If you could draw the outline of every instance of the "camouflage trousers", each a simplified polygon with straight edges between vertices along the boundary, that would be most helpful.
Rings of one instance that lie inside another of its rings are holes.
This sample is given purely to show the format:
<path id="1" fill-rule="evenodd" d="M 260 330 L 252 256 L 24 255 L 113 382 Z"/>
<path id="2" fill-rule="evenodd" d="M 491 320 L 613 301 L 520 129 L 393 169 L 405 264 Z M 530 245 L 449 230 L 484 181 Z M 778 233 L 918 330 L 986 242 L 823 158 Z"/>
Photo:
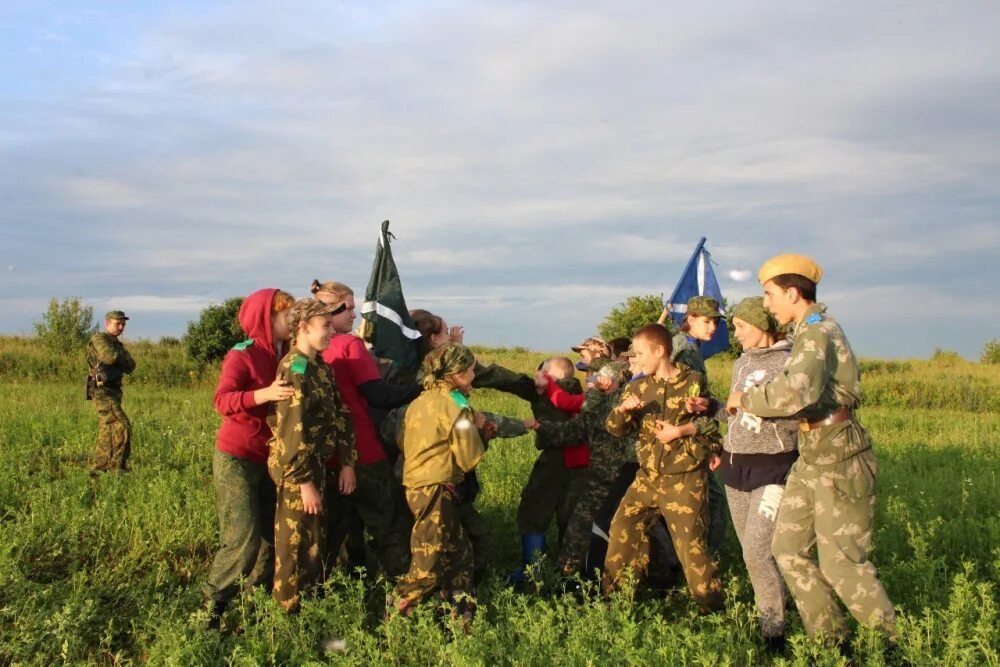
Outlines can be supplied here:
<path id="1" fill-rule="evenodd" d="M 580 477 L 573 494 L 577 499 L 567 524 L 566 531 L 561 542 L 557 562 L 558 566 L 565 575 L 572 575 L 580 571 L 587 554 L 593 534 L 594 516 L 605 500 L 612 486 L 613 479 L 605 479 L 588 470 L 587 474 Z"/>
<path id="2" fill-rule="evenodd" d="M 339 471 L 327 467 L 326 472 L 325 489 L 322 497 L 323 503 L 323 514 L 324 542 L 323 558 L 324 578 L 335 569 L 347 536 L 355 526 L 357 519 L 353 509 L 351 495 L 342 495 L 339 491 Z"/>
<path id="3" fill-rule="evenodd" d="M 615 589 L 630 567 L 641 577 L 649 563 L 649 541 L 647 530 L 660 514 L 665 520 L 692 596 L 703 610 L 717 609 L 723 605 L 722 586 L 707 548 L 707 466 L 691 472 L 659 475 L 654 481 L 645 471 L 640 469 L 621 502 L 611 524 L 603 584 L 606 593 Z"/>
<path id="4" fill-rule="evenodd" d="M 810 637 L 833 643 L 840 640 L 848 633 L 845 618 L 834 597 L 835 592 L 859 623 L 883 628 L 890 638 L 895 638 L 895 616 L 893 606 L 879 580 L 874 565 L 866 558 L 871 542 L 875 500 L 876 459 L 870 448 L 843 462 L 830 465 L 810 465 L 800 458 L 792 467 L 778 514 L 772 551 Z M 815 545 L 819 563 L 811 555 Z"/>
<path id="5" fill-rule="evenodd" d="M 574 507 L 579 497 L 579 484 L 571 483 L 588 475 L 586 467 L 571 469 L 564 467 L 562 449 L 542 449 L 533 466 L 526 484 L 523 490 L 517 511 L 516 521 L 520 535 L 546 533 L 554 515 L 556 521 L 560 544 L 564 538 Z"/>
<path id="6" fill-rule="evenodd" d="M 436 592 L 443 598 L 455 600 L 462 594 L 471 595 L 474 562 L 472 547 L 460 517 L 460 503 L 450 485 L 436 484 L 407 490 L 406 497 L 414 517 L 410 546 L 412 557 L 408 572 L 398 581 L 394 593 L 398 607 L 404 608 L 428 598 Z"/>
<path id="7" fill-rule="evenodd" d="M 355 466 L 357 485 L 355 492 L 349 497 L 351 509 L 369 534 L 370 546 L 380 567 L 388 576 L 397 577 L 406 572 L 409 565 L 410 553 L 405 533 L 397 516 L 395 499 L 399 492 L 400 483 L 393 474 L 390 462 L 384 460 L 375 463 Z M 335 553 L 339 551 L 350 529 L 349 522 L 342 533 L 331 534 L 330 550 Z M 335 477 L 329 476 L 329 483 L 334 483 Z"/>
<path id="8" fill-rule="evenodd" d="M 492 543 L 492 532 L 488 523 L 476 508 L 474 502 L 465 501 L 458 504 L 458 516 L 469 539 L 473 553 L 473 565 L 474 583 L 480 582 L 487 572 Z"/>
<path id="9" fill-rule="evenodd" d="M 98 433 L 95 450 L 95 458 L 93 469 L 99 471 L 122 470 L 128 469 L 127 463 L 131 453 L 131 424 L 121 405 L 121 396 L 95 397 L 93 401 L 99 420 Z"/>
<path id="10" fill-rule="evenodd" d="M 724 543 L 730 517 L 725 487 L 717 472 L 709 472 L 708 479 L 709 500 L 708 505 L 709 518 L 708 523 L 708 545 L 713 556 L 717 557 Z"/>
<path id="11" fill-rule="evenodd" d="M 299 485 L 283 481 L 277 488 L 277 501 L 275 515 L 275 555 L 273 597 L 286 612 L 295 612 L 299 609 L 302 593 L 310 587 L 321 582 L 324 568 L 324 545 L 325 529 L 323 516 L 305 513 Z M 321 477 L 316 489 L 323 495 L 323 478 Z"/>
<path id="12" fill-rule="evenodd" d="M 247 587 L 263 585 L 270 587 L 274 572 L 274 534 L 276 495 L 274 484 L 268 474 L 267 465 L 235 457 L 216 449 L 213 458 L 213 474 L 216 493 L 219 522 L 220 547 L 215 557 L 203 590 L 206 597 L 214 606 L 217 612 L 221 612 L 238 593 L 240 579 L 245 578 Z"/>

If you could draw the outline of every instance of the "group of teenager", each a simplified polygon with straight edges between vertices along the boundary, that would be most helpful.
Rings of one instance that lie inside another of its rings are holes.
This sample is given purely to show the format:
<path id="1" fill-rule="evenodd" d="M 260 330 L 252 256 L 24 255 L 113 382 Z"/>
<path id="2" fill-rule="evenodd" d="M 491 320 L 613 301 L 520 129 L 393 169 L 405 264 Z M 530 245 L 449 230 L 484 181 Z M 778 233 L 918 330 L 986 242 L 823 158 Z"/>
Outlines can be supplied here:
<path id="1" fill-rule="evenodd" d="M 238 319 L 248 338 L 228 353 L 222 365 L 214 406 L 223 417 L 213 463 L 221 543 L 204 588 L 215 627 L 242 584 L 269 586 L 281 608 L 294 613 L 305 593 L 337 567 L 364 568 L 396 579 L 386 613 L 409 615 L 416 605 L 432 600 L 467 622 L 475 612 L 475 587 L 490 560 L 490 529 L 474 506 L 479 487 L 475 472 L 492 439 L 533 433 L 538 454 L 515 515 L 522 542 L 522 567 L 507 578 L 514 584 L 524 580 L 547 551 L 545 534 L 555 518 L 560 542 L 549 557 L 570 581 L 598 575 L 603 594 L 679 569 L 699 610 L 707 614 L 723 608 L 725 596 L 715 563 L 729 510 L 755 596 L 761 631 L 769 650 L 784 647 L 786 590 L 792 594 L 807 633 L 821 642 L 843 643 L 848 627 L 835 593 L 858 622 L 879 628 L 895 643 L 894 610 L 867 556 L 872 534 L 876 464 L 869 437 L 853 412 L 861 398 L 859 367 L 842 329 L 815 297 L 822 270 L 807 256 L 780 254 L 758 271 L 764 295 L 742 300 L 732 313 L 732 326 L 744 351 L 734 366 L 728 399 L 713 397 L 698 346 L 713 337 L 721 312 L 717 301 L 693 297 L 678 335 L 655 322 L 640 328 L 629 341 L 589 338 L 576 348 L 580 361 L 552 356 L 533 375 L 479 362 L 463 341 L 463 332 L 427 310 L 413 311 L 418 363 L 406 369 L 375 357 L 353 330 L 356 306 L 352 290 L 341 283 L 313 281 L 311 298 L 297 300 L 280 289 L 258 290 L 244 299 Z M 529 404 L 533 418 L 519 419 L 479 411 L 472 403 L 473 388 L 492 388 L 518 396 Z"/>

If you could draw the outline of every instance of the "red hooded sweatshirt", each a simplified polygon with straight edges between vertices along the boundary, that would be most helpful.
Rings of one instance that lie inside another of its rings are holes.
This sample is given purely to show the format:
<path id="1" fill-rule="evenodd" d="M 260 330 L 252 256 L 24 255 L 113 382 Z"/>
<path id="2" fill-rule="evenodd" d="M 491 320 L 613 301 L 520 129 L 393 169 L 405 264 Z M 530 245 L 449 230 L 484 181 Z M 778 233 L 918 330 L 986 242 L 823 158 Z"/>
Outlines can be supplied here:
<path id="1" fill-rule="evenodd" d="M 266 421 L 270 411 L 269 404 L 257 405 L 253 393 L 272 384 L 276 376 L 278 362 L 282 356 L 276 348 L 272 337 L 271 308 L 274 295 L 278 290 L 272 288 L 255 291 L 245 299 L 240 309 L 238 318 L 242 329 L 249 338 L 229 351 L 223 362 L 214 398 L 215 409 L 224 418 L 217 436 L 217 449 L 234 457 L 266 464 L 268 455 L 267 443 L 271 436 L 271 431 Z"/>

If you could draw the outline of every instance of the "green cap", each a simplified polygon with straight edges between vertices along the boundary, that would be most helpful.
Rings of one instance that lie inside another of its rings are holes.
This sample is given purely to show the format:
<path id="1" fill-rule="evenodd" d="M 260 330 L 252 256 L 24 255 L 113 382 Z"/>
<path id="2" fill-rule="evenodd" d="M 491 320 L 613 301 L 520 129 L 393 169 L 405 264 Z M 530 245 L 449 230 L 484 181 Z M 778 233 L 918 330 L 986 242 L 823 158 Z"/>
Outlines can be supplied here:
<path id="1" fill-rule="evenodd" d="M 611 358 L 605 357 L 597 357 L 590 362 L 588 366 L 588 371 L 591 373 L 596 373 L 602 369 L 606 365 L 612 362 Z"/>
<path id="2" fill-rule="evenodd" d="M 721 317 L 720 312 L 719 303 L 714 298 L 703 296 L 694 296 L 687 302 L 687 315 L 710 317 Z"/>
<path id="3" fill-rule="evenodd" d="M 738 318 L 751 325 L 765 332 L 776 332 L 778 328 L 777 322 L 771 313 L 765 310 L 763 296 L 747 297 L 738 303 L 733 312 L 733 318 Z"/>
<path id="4" fill-rule="evenodd" d="M 599 377 L 604 377 L 617 381 L 621 383 L 627 381 L 630 375 L 627 363 L 615 361 L 610 361 L 607 363 L 603 364 L 596 374 Z"/>
<path id="5" fill-rule="evenodd" d="M 130 318 L 126 316 L 124 312 L 120 310 L 113 310 L 106 313 L 105 321 L 117 320 L 126 321 L 130 319 Z"/>

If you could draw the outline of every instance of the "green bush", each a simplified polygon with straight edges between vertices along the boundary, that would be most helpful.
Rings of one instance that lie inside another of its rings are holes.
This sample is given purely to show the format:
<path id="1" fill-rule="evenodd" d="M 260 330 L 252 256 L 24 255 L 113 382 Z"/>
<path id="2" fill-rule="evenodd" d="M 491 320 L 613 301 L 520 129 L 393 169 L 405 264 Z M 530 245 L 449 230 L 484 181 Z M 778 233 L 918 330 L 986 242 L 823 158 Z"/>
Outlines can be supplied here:
<path id="1" fill-rule="evenodd" d="M 629 297 L 626 301 L 613 308 L 598 328 L 600 335 L 606 340 L 621 337 L 631 338 L 638 329 L 646 325 L 657 321 L 663 311 L 663 295 L 649 294 Z M 673 330 L 673 322 L 668 318 L 665 324 L 669 330 Z"/>
<path id="2" fill-rule="evenodd" d="M 1000 339 L 992 339 L 985 344 L 980 361 L 985 364 L 1000 364 Z"/>
<path id="3" fill-rule="evenodd" d="M 35 334 L 45 348 L 54 352 L 65 353 L 84 348 L 91 335 L 98 329 L 93 319 L 93 306 L 84 306 L 78 297 L 71 297 L 60 303 L 56 298 L 51 298 L 47 311 L 42 315 L 42 319 L 34 325 Z"/>
<path id="4" fill-rule="evenodd" d="M 197 321 L 189 322 L 183 343 L 188 356 L 199 363 L 207 364 L 221 360 L 234 345 L 245 339 L 245 333 L 241 330 L 238 320 L 239 309 L 243 302 L 244 297 L 232 297 L 218 305 L 212 305 L 202 310 Z"/>
<path id="5" fill-rule="evenodd" d="M 960 364 L 964 361 L 957 352 L 943 349 L 937 346 L 932 354 L 931 361 L 938 365 L 945 366 L 955 366 Z"/>
<path id="6" fill-rule="evenodd" d="M 179 347 L 182 345 L 182 341 L 176 337 L 170 336 L 164 336 L 159 339 L 159 344 L 168 347 Z"/>

